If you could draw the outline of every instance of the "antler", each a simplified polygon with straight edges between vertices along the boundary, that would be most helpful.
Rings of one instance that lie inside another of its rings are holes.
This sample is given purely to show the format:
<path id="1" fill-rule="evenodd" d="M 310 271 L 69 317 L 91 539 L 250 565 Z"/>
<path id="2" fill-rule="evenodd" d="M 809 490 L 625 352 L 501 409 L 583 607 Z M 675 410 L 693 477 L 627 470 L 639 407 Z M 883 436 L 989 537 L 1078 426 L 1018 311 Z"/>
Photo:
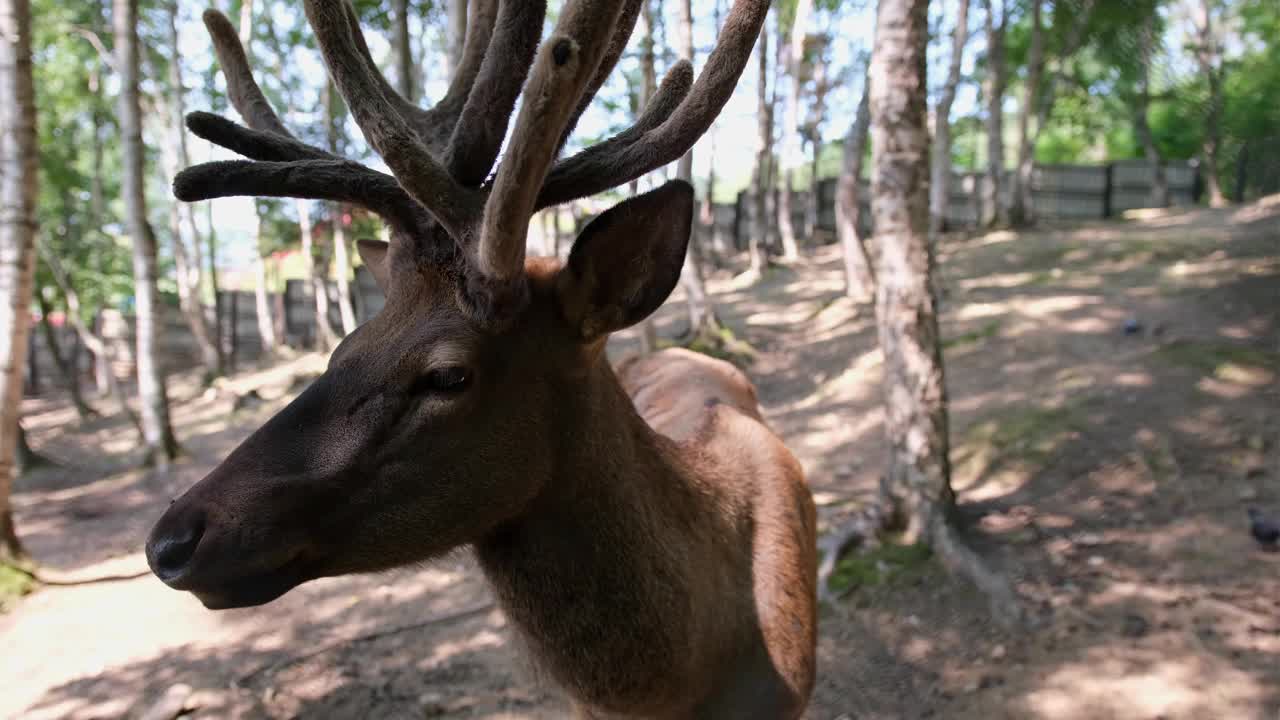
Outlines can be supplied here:
<path id="1" fill-rule="evenodd" d="M 557 163 L 555 158 L 589 103 L 614 68 L 632 33 L 642 0 L 567 0 L 551 37 L 538 48 L 546 0 L 473 0 L 462 60 L 447 92 L 433 108 L 423 110 L 401 96 L 377 69 L 349 0 L 305 0 L 304 7 L 330 74 L 367 141 L 390 167 L 393 177 L 297 140 L 284 126 L 255 81 L 234 27 L 220 12 L 209 10 L 204 17 L 227 81 L 228 95 L 247 127 L 207 113 L 191 113 L 186 122 L 193 133 L 250 159 L 208 163 L 183 170 L 174 181 L 175 195 L 184 201 L 236 195 L 261 195 L 344 201 L 365 207 L 385 217 L 400 238 L 415 242 L 450 242 L 464 251 L 467 295 L 482 322 L 495 321 L 524 296 L 523 259 L 529 219 L 536 209 L 610 189 L 678 158 L 706 131 L 729 97 L 745 65 L 768 8 L 768 0 L 736 0 L 717 44 L 697 82 L 687 61 L 673 65 L 648 108 L 631 128 Z M 497 158 L 522 86 L 524 98 L 504 158 L 491 182 L 487 180 Z"/>

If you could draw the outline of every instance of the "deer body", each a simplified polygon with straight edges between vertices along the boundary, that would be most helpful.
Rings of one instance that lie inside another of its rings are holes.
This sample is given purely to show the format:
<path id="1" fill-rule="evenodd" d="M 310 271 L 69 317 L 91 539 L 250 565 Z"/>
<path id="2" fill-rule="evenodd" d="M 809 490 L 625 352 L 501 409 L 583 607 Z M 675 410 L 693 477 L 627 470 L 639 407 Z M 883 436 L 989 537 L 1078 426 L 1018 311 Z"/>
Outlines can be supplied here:
<path id="1" fill-rule="evenodd" d="M 597 363 L 564 431 L 576 434 L 549 495 L 534 502 L 530 512 L 477 543 L 477 554 L 504 607 L 542 667 L 580 702 L 587 717 L 715 718 L 791 718 L 803 708 L 812 683 L 816 623 L 814 599 L 814 506 L 797 462 L 761 421 L 750 384 L 732 365 L 682 350 L 670 350 L 623 364 L 616 376 L 603 360 Z"/>
<path id="2" fill-rule="evenodd" d="M 327 68 L 366 138 L 393 171 L 390 176 L 297 140 L 285 129 L 257 85 L 231 22 L 214 10 L 204 14 L 232 101 L 248 128 L 202 112 L 187 117 L 192 132 L 251 159 L 198 164 L 175 177 L 174 194 L 184 200 L 259 194 L 341 202 L 376 212 L 390 228 L 391 243 L 359 242 L 361 256 L 388 300 L 380 312 L 345 338 L 330 356 L 327 371 L 168 508 L 147 539 L 147 560 L 158 578 L 215 609 L 265 604 L 310 579 L 408 566 L 465 546 L 472 546 L 502 605 L 538 663 L 566 690 L 581 716 L 595 718 L 795 718 L 803 711 L 812 684 L 815 648 L 815 526 L 813 505 L 797 462 L 762 420 L 751 383 L 729 364 L 673 350 L 610 368 L 604 351 L 609 334 L 642 321 L 665 301 L 678 281 L 691 229 L 694 189 L 679 180 L 613 206 L 585 226 L 565 263 L 523 257 L 529 218 L 538 209 L 615 187 L 684 155 L 728 100 L 769 8 L 766 0 L 737 0 L 697 81 L 689 64 L 677 62 L 634 127 L 565 159 L 556 158 L 578 117 L 619 59 L 635 22 L 641 0 L 565 0 L 553 35 L 538 46 L 546 5 L 542 0 L 473 0 L 461 63 L 446 95 L 429 111 L 409 104 L 378 73 L 348 0 L 303 0 Z M 490 176 L 520 93 L 524 98 L 502 161 Z"/>

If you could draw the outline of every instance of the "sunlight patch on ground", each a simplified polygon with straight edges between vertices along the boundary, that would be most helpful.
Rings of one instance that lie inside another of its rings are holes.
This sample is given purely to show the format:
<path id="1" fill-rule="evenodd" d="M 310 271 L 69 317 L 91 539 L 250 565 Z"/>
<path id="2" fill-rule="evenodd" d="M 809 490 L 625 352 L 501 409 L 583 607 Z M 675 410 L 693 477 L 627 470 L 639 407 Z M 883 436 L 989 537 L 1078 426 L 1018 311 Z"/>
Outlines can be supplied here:
<path id="1" fill-rule="evenodd" d="M 494 610 L 486 620 L 487 627 L 459 641 L 446 641 L 433 646 L 430 653 L 416 664 L 423 669 L 443 666 L 455 657 L 489 648 L 497 648 L 505 646 L 508 641 L 503 632 L 506 622 L 500 611 Z"/>
<path id="2" fill-rule="evenodd" d="M 1025 702 L 1036 717 L 1046 720 L 1099 720 L 1160 717 L 1207 718 L 1206 708 L 1232 708 L 1248 714 L 1234 715 L 1240 718 L 1259 717 L 1248 711 L 1260 707 L 1266 693 L 1257 680 L 1223 660 L 1199 654 L 1173 654 L 1169 657 L 1147 652 L 1142 662 L 1111 656 L 1106 646 L 1089 650 L 1081 661 L 1068 664 L 1050 673 L 1040 688 L 1028 694 Z"/>
<path id="3" fill-rule="evenodd" d="M 826 405 L 836 400 L 847 401 L 871 391 L 878 390 L 879 375 L 884 359 L 878 347 L 860 355 L 838 375 L 822 384 L 807 396 L 784 407 L 788 412 L 803 411 Z"/>

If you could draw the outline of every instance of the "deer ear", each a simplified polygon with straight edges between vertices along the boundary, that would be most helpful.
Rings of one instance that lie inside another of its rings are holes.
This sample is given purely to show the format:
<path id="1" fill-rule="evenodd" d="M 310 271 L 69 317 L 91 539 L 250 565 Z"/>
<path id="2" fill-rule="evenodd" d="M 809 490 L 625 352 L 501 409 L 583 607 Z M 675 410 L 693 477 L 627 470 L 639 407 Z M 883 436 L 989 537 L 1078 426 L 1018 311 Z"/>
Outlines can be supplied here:
<path id="1" fill-rule="evenodd" d="M 694 191 L 689 183 L 677 180 L 642 195 L 623 201 L 593 219 L 575 241 L 567 263 L 557 276 L 557 290 L 565 317 L 583 339 L 589 341 L 639 322 L 655 311 L 673 291 L 681 273 L 692 226 Z"/>
<path id="2" fill-rule="evenodd" d="M 357 250 L 363 262 L 373 275 L 375 282 L 385 295 L 388 288 L 388 255 L 389 243 L 382 241 L 365 239 L 357 240 Z"/>

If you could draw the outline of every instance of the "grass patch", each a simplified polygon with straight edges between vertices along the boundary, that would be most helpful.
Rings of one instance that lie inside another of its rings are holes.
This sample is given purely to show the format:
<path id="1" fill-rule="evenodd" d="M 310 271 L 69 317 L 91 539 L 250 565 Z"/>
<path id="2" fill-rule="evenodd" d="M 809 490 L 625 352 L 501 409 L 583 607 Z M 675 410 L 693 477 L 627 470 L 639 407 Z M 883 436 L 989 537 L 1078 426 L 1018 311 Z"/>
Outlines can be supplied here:
<path id="1" fill-rule="evenodd" d="M 833 591 L 843 593 L 856 588 L 874 587 L 879 585 L 909 582 L 926 574 L 931 567 L 932 551 L 924 544 L 905 545 L 886 543 L 870 551 L 850 553 L 839 562 L 831 577 L 830 584 Z"/>
<path id="2" fill-rule="evenodd" d="M 977 329 L 957 336 L 944 339 L 942 345 L 944 349 L 953 349 L 974 344 L 990 339 L 998 334 L 1001 324 L 1000 320 L 992 320 Z"/>
<path id="3" fill-rule="evenodd" d="M 970 488 L 989 483 L 1012 488 L 1032 478 L 1071 437 L 1082 430 L 1084 423 L 1080 410 L 1076 406 L 1050 407 L 1031 406 L 1010 409 L 970 426 L 952 450 L 953 479 L 957 488 Z"/>
<path id="4" fill-rule="evenodd" d="M 1166 363 L 1229 379 L 1238 372 L 1241 367 L 1254 368 L 1270 372 L 1280 372 L 1280 353 L 1269 352 L 1246 346 L 1222 343 L 1179 340 L 1162 345 L 1154 351 L 1154 356 Z"/>
<path id="5" fill-rule="evenodd" d="M 1057 447 L 1065 436 L 1079 429 L 1081 425 L 1079 415 L 1074 407 L 1040 407 L 1016 408 L 970 427 L 966 433 L 962 447 L 973 443 L 988 445 L 1005 454 L 1012 453 L 1037 459 L 1043 459 Z"/>
<path id="6" fill-rule="evenodd" d="M 755 360 L 758 354 L 748 342 L 737 337 L 730 327 L 723 325 L 713 332 L 699 334 L 682 342 L 676 342 L 660 338 L 658 347 L 661 349 L 669 347 L 680 347 L 729 362 L 740 367 L 745 367 Z"/>
<path id="7" fill-rule="evenodd" d="M 0 564 L 0 613 L 9 612 L 21 598 L 35 590 L 35 582 L 31 577 L 7 565 Z"/>

